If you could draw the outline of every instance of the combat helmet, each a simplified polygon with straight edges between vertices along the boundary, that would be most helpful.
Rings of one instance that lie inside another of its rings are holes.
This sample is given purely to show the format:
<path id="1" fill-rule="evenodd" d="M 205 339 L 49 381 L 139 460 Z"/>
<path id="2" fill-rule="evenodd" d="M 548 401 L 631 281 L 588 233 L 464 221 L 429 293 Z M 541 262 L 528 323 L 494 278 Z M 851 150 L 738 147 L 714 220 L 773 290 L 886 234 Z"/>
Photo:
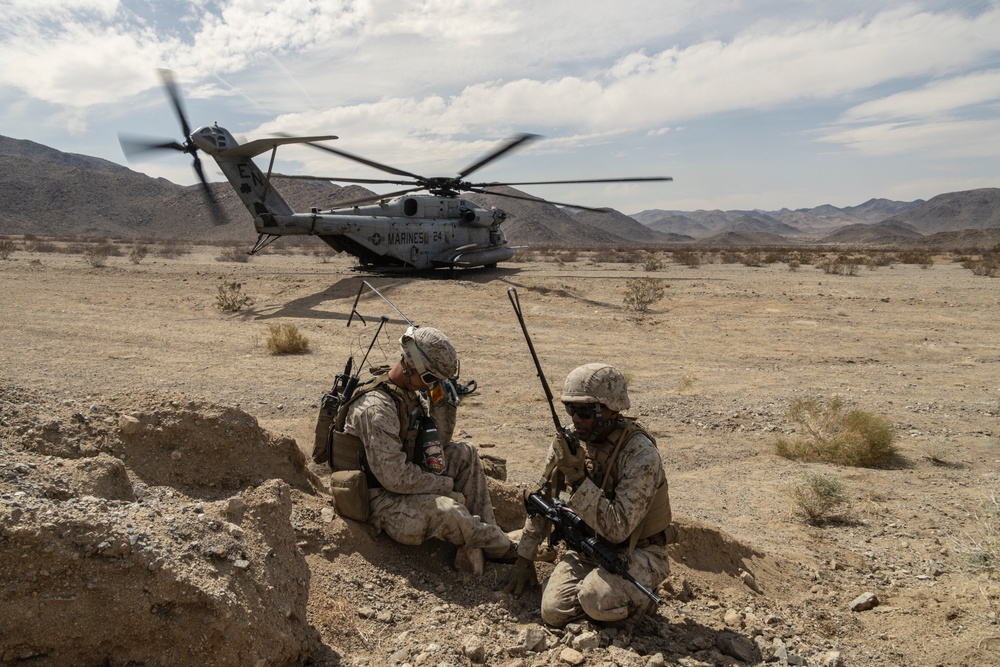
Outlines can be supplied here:
<path id="1" fill-rule="evenodd" d="M 441 380 L 455 380 L 459 374 L 460 364 L 456 350 L 447 336 L 437 328 L 410 326 L 399 340 L 403 356 L 408 363 L 415 368 L 425 383 L 429 385 Z"/>
<path id="2" fill-rule="evenodd" d="M 565 381 L 561 400 L 565 403 L 600 403 L 615 413 L 627 410 L 630 406 L 625 378 L 616 368 L 604 363 L 590 363 L 579 367 L 570 372 Z"/>

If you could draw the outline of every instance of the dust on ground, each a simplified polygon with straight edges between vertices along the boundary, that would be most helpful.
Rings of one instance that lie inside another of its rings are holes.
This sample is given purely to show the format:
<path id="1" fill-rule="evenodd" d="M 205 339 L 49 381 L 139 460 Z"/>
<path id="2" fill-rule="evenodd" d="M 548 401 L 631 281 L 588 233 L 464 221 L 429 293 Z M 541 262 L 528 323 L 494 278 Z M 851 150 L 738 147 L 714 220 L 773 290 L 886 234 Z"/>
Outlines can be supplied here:
<path id="1" fill-rule="evenodd" d="M 505 523 L 514 528 L 520 519 L 516 488 L 536 477 L 553 426 L 507 294 L 514 286 L 552 388 L 576 365 L 601 359 L 622 368 L 630 380 L 633 409 L 656 435 L 669 477 L 679 535 L 661 609 L 634 627 L 603 628 L 581 623 L 556 632 L 540 624 L 538 591 L 516 600 L 493 590 L 509 566 L 489 564 L 482 580 L 452 571 L 450 545 L 400 546 L 334 514 L 319 469 L 306 461 L 319 399 L 351 352 L 359 362 L 381 313 L 390 316 L 389 334 L 373 347 L 371 362 L 393 361 L 403 320 L 374 294 L 363 294 L 359 308 L 370 324 L 345 326 L 362 279 L 341 259 L 269 254 L 240 265 L 216 261 L 217 249 L 198 248 L 186 256 L 90 268 L 80 256 L 19 253 L 0 264 L 4 311 L 0 324 L 0 514 L 0 664 L 439 665 L 731 665 L 757 661 L 818 665 L 988 665 L 1000 647 L 997 607 L 1000 590 L 990 570 L 973 568 L 969 557 L 991 539 L 988 507 L 997 489 L 1000 338 L 996 338 L 998 286 L 943 258 L 929 268 L 899 264 L 849 276 L 827 275 L 810 266 L 707 264 L 645 272 L 641 265 L 560 262 L 547 258 L 454 277 L 366 277 L 414 322 L 444 329 L 460 349 L 463 380 L 476 379 L 480 388 L 460 408 L 458 436 L 507 461 L 507 482 L 490 482 Z M 851 404 L 886 416 L 899 429 L 901 457 L 888 469 L 870 470 L 791 462 L 773 455 L 773 438 L 792 429 L 783 415 L 794 397 L 841 395 Z M 817 529 L 796 516 L 786 492 L 808 470 L 842 479 L 854 504 L 850 521 Z M 643 318 L 630 317 L 621 307 L 626 281 L 639 276 L 662 279 L 668 295 Z M 262 343 L 269 323 L 292 322 L 310 339 L 310 354 L 271 357 Z M 218 287 L 236 281 L 255 301 L 248 312 L 226 315 L 214 308 Z M 851 611 L 850 603 L 867 592 L 880 602 L 868 611 Z"/>

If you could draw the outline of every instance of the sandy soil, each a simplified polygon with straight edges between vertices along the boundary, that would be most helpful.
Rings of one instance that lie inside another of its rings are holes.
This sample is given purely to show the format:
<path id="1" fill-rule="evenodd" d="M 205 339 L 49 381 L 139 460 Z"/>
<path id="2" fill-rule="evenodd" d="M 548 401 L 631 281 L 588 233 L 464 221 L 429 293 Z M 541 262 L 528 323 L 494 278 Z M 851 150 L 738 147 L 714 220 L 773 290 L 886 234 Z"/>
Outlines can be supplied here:
<path id="1" fill-rule="evenodd" d="M 362 280 L 369 280 L 415 323 L 439 327 L 450 335 L 462 356 L 462 380 L 476 379 L 479 391 L 462 404 L 458 427 L 461 437 L 506 460 L 509 482 L 534 480 L 552 430 L 548 409 L 506 292 L 515 287 L 549 382 L 557 393 L 567 372 L 580 363 L 607 360 L 629 376 L 633 409 L 656 435 L 667 469 L 674 511 L 683 527 L 664 606 L 629 635 L 601 632 L 598 648 L 578 640 L 589 628 L 574 628 L 527 647 L 538 624 L 537 593 L 515 601 L 491 591 L 505 568 L 490 564 L 484 582 L 455 578 L 447 545 L 405 549 L 330 516 L 324 495 L 293 492 L 299 546 L 310 568 L 309 619 L 330 651 L 328 664 L 574 664 L 573 646 L 587 664 L 740 664 L 718 641 L 727 630 L 755 641 L 764 657 L 801 665 L 992 665 L 1000 648 L 995 573 L 970 566 L 969 556 L 997 536 L 989 499 L 1000 490 L 1000 337 L 997 333 L 1000 286 L 941 257 L 931 268 L 898 264 L 849 276 L 828 275 L 811 266 L 706 264 L 694 269 L 671 263 L 655 273 L 627 264 L 561 263 L 548 257 L 454 277 L 361 276 L 350 271 L 348 259 L 273 254 L 243 264 L 218 261 L 215 248 L 197 248 L 178 259 L 148 258 L 137 266 L 121 256 L 93 269 L 78 255 L 17 253 L 0 264 L 0 380 L 63 401 L 112 405 L 120 395 L 151 392 L 238 407 L 276 435 L 293 437 L 308 454 L 319 398 L 351 353 L 360 362 L 375 326 L 345 325 Z M 773 454 L 773 439 L 793 428 L 784 415 L 795 397 L 835 395 L 886 417 L 898 428 L 901 457 L 888 469 L 871 470 L 792 462 Z M 809 469 L 840 478 L 853 502 L 851 521 L 819 528 L 805 524 L 785 491 Z M 385 313 L 391 320 L 368 362 L 394 361 L 402 319 L 367 289 L 358 308 L 370 323 Z M 621 308 L 627 279 L 653 276 L 667 284 L 666 297 L 640 319 Z M 263 345 L 269 323 L 293 322 L 311 341 L 308 355 L 271 356 Z M 220 284 L 238 281 L 255 304 L 242 314 L 222 314 L 214 306 Z M 880 605 L 862 613 L 848 610 L 849 602 L 867 591 L 877 594 Z M 740 567 L 754 572 L 760 592 L 752 591 L 738 577 Z M 483 651 L 468 642 L 482 637 Z"/>

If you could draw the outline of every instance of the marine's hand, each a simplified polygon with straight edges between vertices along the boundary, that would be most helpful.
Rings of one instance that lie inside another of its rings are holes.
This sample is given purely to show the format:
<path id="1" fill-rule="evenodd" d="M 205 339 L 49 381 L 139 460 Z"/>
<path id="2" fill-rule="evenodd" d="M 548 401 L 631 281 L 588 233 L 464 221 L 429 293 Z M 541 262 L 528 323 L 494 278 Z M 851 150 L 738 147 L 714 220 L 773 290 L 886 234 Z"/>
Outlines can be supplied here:
<path id="1" fill-rule="evenodd" d="M 524 592 L 538 586 L 538 580 L 534 562 L 526 558 L 519 556 L 506 579 L 502 581 L 500 590 L 506 593 L 510 593 L 516 597 L 520 597 Z"/>
<path id="2" fill-rule="evenodd" d="M 565 438 L 561 434 L 556 437 L 553 447 L 555 456 L 553 461 L 555 470 L 562 474 L 567 485 L 573 487 L 586 477 L 586 453 L 582 447 L 578 447 L 575 453 L 571 452 L 570 448 Z"/>

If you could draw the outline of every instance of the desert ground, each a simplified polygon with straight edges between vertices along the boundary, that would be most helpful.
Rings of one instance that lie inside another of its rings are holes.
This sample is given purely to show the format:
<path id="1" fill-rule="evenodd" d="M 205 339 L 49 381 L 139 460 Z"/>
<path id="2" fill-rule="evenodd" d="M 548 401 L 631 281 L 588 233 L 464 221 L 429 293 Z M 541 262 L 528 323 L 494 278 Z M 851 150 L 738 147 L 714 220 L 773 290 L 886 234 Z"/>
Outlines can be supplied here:
<path id="1" fill-rule="evenodd" d="M 178 528 L 187 517 L 226 527 L 230 547 L 254 530 L 235 516 L 247 510 L 260 523 L 264 553 L 280 557 L 295 584 L 256 583 L 267 604 L 279 607 L 282 596 L 301 596 L 304 614 L 288 609 L 279 620 L 296 624 L 297 645 L 268 654 L 268 645 L 248 647 L 261 627 L 243 627 L 209 639 L 197 624 L 184 630 L 192 646 L 213 647 L 202 664 L 505 665 L 734 665 L 767 660 L 778 665 L 987 665 L 1000 663 L 1000 584 L 995 567 L 1000 542 L 1000 284 L 939 255 L 931 266 L 896 264 L 835 276 L 808 265 L 703 262 L 697 269 L 670 261 L 648 272 L 641 263 L 595 261 L 593 253 L 539 253 L 497 269 L 415 277 L 355 274 L 349 257 L 267 253 L 246 263 L 219 261 L 220 248 L 205 245 L 170 259 L 151 254 L 137 265 L 122 255 L 94 268 L 78 254 L 28 252 L 22 248 L 0 263 L 0 664 L 182 664 L 110 634 L 89 652 L 70 653 L 14 634 L 16 627 L 56 636 L 85 621 L 91 604 L 104 626 L 126 621 L 114 608 L 152 593 L 153 583 L 125 584 L 127 601 L 113 591 L 135 550 L 126 541 L 114 560 L 85 547 L 60 565 L 30 564 L 62 553 L 57 529 L 46 544 L 46 526 L 84 519 L 116 532 L 115 515 L 168 532 L 174 550 L 148 544 L 167 561 L 184 548 L 183 567 L 190 587 L 212 585 L 211 605 L 228 612 L 241 607 L 240 572 L 262 568 L 251 551 L 209 568 L 205 540 Z M 538 590 L 516 600 L 493 589 L 510 566 L 489 564 L 482 579 L 453 571 L 451 546 L 404 547 L 333 515 L 320 468 L 309 457 L 319 399 L 352 353 L 358 363 L 383 313 L 390 324 L 374 346 L 368 364 L 393 363 L 404 320 L 366 289 L 357 305 L 368 324 L 346 324 L 363 279 L 375 287 L 414 323 L 443 329 L 460 352 L 462 381 L 477 380 L 478 390 L 460 408 L 456 436 L 507 462 L 498 495 L 536 478 L 553 429 L 544 394 L 508 298 L 515 287 L 549 384 L 557 394 L 566 374 L 578 364 L 605 360 L 627 373 L 632 410 L 656 435 L 669 480 L 679 539 L 657 614 L 625 629 L 574 624 L 564 632 L 545 629 L 538 614 Z M 799 397 L 842 397 L 848 404 L 886 417 L 896 427 L 899 456 L 888 468 L 866 469 L 787 460 L 773 453 L 778 435 L 791 435 L 790 403 Z M 845 519 L 817 527 L 805 521 L 787 491 L 810 471 L 840 479 L 851 502 Z M 130 449 L 127 425 L 183 423 L 200 453 L 179 441 L 158 450 Z M 74 488 L 75 465 L 91 456 L 104 460 L 128 489 L 101 503 L 99 484 L 85 494 Z M 622 306 L 628 279 L 651 276 L 666 287 L 664 298 L 639 317 Z M 292 323 L 309 339 L 309 352 L 271 355 L 265 345 L 269 323 Z M 238 282 L 254 302 L 245 311 L 224 314 L 215 306 L 220 284 Z M 213 492 L 194 493 L 199 476 L 241 470 L 238 481 L 212 483 Z M 60 592 L 70 579 L 92 577 L 89 594 Z M 874 609 L 852 611 L 849 604 L 866 592 L 878 597 Z M 158 605 L 158 619 L 183 618 L 172 602 Z M 230 643 L 242 643 L 240 660 L 226 662 Z M 268 458 L 292 439 L 299 452 Z M 253 452 L 240 451 L 242 434 L 255 441 Z M 157 466 L 171 466 L 173 478 L 155 477 Z M 265 550 L 268 532 L 286 536 Z M 72 623 L 51 607 L 74 609 Z"/>

